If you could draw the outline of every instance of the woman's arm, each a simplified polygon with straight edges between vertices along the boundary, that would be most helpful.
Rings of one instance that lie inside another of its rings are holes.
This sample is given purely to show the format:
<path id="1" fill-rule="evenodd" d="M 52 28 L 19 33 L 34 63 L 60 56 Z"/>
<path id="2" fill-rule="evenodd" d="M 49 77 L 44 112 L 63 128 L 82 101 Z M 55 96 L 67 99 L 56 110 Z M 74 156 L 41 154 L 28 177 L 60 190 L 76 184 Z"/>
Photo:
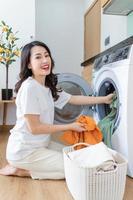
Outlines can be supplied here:
<path id="1" fill-rule="evenodd" d="M 110 94 L 106 96 L 97 96 L 99 97 L 87 96 L 78 95 L 76 96 L 77 95 L 72 95 L 68 103 L 75 105 L 90 105 L 97 104 L 101 104 L 105 103 L 106 104 L 110 104 L 112 101 L 114 94 Z"/>
<path id="2" fill-rule="evenodd" d="M 29 131 L 33 134 L 53 134 L 57 132 L 63 131 L 72 130 L 80 132 L 85 131 L 84 124 L 83 124 L 76 122 L 68 124 L 60 125 L 54 125 L 42 123 L 40 122 L 39 115 L 35 115 L 27 114 L 26 113 L 25 118 Z"/>

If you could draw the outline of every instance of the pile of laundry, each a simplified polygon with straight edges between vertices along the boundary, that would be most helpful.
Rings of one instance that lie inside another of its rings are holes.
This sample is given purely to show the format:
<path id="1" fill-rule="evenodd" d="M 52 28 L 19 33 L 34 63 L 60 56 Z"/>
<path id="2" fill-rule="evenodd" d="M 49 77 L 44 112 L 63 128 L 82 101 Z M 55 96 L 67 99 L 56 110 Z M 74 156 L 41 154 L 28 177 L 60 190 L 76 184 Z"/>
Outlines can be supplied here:
<path id="1" fill-rule="evenodd" d="M 62 134 L 61 139 L 65 144 L 69 145 L 73 145 L 73 151 L 68 153 L 69 158 L 76 164 L 81 167 L 93 168 L 95 167 L 98 171 L 102 170 L 103 171 L 107 171 L 112 170 L 116 168 L 116 162 L 112 155 L 110 149 L 107 147 L 111 147 L 111 137 L 114 131 L 115 119 L 116 116 L 118 103 L 116 94 L 114 97 L 112 104 L 110 105 L 111 111 L 105 118 L 100 121 L 97 126 L 95 121 L 92 117 L 81 115 L 76 121 L 84 124 L 86 130 L 82 132 L 71 131 L 67 131 Z"/>
<path id="2" fill-rule="evenodd" d="M 96 144 L 102 141 L 103 138 L 102 133 L 99 128 L 96 124 L 95 120 L 92 118 L 88 116 L 82 115 L 76 120 L 76 121 L 80 123 L 83 123 L 85 126 L 86 131 L 80 132 L 80 133 L 76 131 L 68 131 L 64 132 L 62 136 L 61 135 L 61 140 L 67 145 L 72 145 L 74 144 L 83 142 L 89 144 Z M 77 149 L 79 149 L 83 147 L 81 146 L 85 147 L 82 145 L 78 146 Z"/>
<path id="3" fill-rule="evenodd" d="M 115 127 L 116 113 L 117 115 L 118 100 L 116 95 L 115 94 L 112 102 L 110 105 L 111 112 L 101 120 L 100 121 L 97 125 L 94 119 L 91 117 L 83 115 L 79 116 L 79 117 L 76 121 L 84 124 L 85 126 L 86 131 L 80 132 L 81 133 L 74 131 L 67 131 L 61 136 L 61 140 L 67 145 L 72 145 L 77 143 L 84 142 L 90 144 L 96 144 L 102 141 L 109 147 L 111 148 L 112 147 L 111 142 L 111 138 L 114 132 Z M 77 147 L 77 149 L 83 148 L 82 147 L 82 146 Z"/>
<path id="4" fill-rule="evenodd" d="M 111 111 L 107 116 L 98 123 L 98 126 L 95 121 L 92 117 L 91 117 L 83 115 L 80 116 L 76 121 L 84 124 L 85 126 L 86 131 L 81 132 L 71 131 L 67 131 L 62 134 L 61 139 L 66 145 L 73 145 L 75 146 L 74 147 L 74 151 L 70 152 L 69 151 L 68 157 L 81 167 L 87 167 L 91 168 L 96 167 L 97 171 L 101 170 L 106 171 L 115 169 L 116 165 L 116 162 L 113 157 L 108 147 L 111 147 L 111 137 L 114 131 L 115 119 L 116 116 L 118 103 L 116 95 L 114 95 L 114 98 L 112 104 L 110 105 Z M 87 143 L 89 145 L 86 147 Z M 79 145 L 75 145 L 73 144 L 77 144 Z"/>
<path id="5" fill-rule="evenodd" d="M 103 136 L 101 131 L 97 125 L 94 119 L 88 116 L 82 115 L 77 120 L 77 122 L 84 123 L 85 125 L 86 131 L 80 132 L 81 133 L 74 131 L 67 131 L 62 134 L 61 139 L 65 144 L 69 145 L 73 145 L 73 151 L 68 153 L 69 158 L 76 164 L 80 167 L 84 167 L 91 168 L 95 167 L 97 171 L 107 171 L 115 169 L 116 165 L 116 163 L 111 153 L 107 147 L 102 141 L 103 140 Z"/>
<path id="6" fill-rule="evenodd" d="M 74 150 L 68 153 L 69 158 L 74 162 L 77 166 L 85 168 L 95 168 L 97 172 L 102 171 L 110 171 L 115 169 L 116 167 L 116 162 L 111 152 L 103 142 L 100 142 L 100 143 L 93 145 L 88 145 L 88 147 L 83 148 L 79 150 Z"/>

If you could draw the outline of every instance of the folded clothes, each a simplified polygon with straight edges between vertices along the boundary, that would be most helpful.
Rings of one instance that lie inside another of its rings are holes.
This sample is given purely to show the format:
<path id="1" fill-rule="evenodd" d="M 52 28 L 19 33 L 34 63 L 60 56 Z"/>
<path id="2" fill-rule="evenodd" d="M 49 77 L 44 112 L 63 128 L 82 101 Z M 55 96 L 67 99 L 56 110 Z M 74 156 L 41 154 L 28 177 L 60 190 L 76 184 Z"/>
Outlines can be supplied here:
<path id="1" fill-rule="evenodd" d="M 110 171 L 115 169 L 117 164 L 116 162 L 115 164 L 115 162 L 111 160 L 109 161 L 110 160 L 103 162 L 104 163 L 100 165 L 96 168 L 97 172 L 103 171 L 107 172 L 105 171 Z"/>
<path id="2" fill-rule="evenodd" d="M 114 168 L 116 165 L 115 161 L 111 153 L 107 147 L 103 142 L 100 142 L 100 143 L 93 145 L 91 145 L 85 148 L 83 148 L 79 150 L 73 151 L 68 153 L 69 158 L 76 164 L 81 167 L 90 168 L 96 168 L 98 172 L 99 171 L 101 170 L 106 171 L 114 169 Z"/>

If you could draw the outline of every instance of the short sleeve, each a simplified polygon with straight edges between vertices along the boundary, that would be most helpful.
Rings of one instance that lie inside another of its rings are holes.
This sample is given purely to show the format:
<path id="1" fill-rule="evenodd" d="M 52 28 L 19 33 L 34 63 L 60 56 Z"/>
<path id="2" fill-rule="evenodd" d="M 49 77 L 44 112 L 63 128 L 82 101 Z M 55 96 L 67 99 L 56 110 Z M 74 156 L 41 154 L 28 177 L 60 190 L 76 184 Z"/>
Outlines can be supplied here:
<path id="1" fill-rule="evenodd" d="M 59 108 L 60 109 L 61 109 L 67 104 L 71 97 L 71 94 L 67 93 L 64 91 L 58 93 L 59 97 L 57 101 L 55 101 L 55 107 Z"/>
<path id="2" fill-rule="evenodd" d="M 38 97 L 36 89 L 30 86 L 28 87 L 24 87 L 22 91 L 21 92 L 20 99 L 21 105 L 21 109 L 24 115 L 25 114 L 39 114 L 41 113 L 40 108 Z"/>

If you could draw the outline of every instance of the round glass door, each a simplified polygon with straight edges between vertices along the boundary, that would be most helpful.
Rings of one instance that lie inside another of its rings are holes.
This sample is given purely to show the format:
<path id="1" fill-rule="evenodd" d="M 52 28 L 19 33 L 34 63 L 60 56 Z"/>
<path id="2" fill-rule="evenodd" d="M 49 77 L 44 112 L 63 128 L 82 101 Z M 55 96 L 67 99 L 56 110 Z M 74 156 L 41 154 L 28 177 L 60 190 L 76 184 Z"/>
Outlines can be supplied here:
<path id="1" fill-rule="evenodd" d="M 121 105 L 120 101 L 120 97 L 119 93 L 120 89 L 117 79 L 117 78 L 113 72 L 112 71 L 105 68 L 106 69 L 102 69 L 97 76 L 97 77 L 94 84 L 95 86 L 96 97 L 97 96 L 105 96 L 111 93 L 115 93 L 117 98 L 116 113 L 114 117 L 115 119 L 115 127 L 117 126 L 120 118 L 120 105 Z M 96 106 L 96 112 L 98 117 L 98 121 L 102 120 L 105 117 L 110 113 L 112 108 L 111 108 L 110 104 L 99 104 L 97 105 Z"/>
<path id="2" fill-rule="evenodd" d="M 113 80 L 112 80 L 108 78 L 104 80 L 99 87 L 98 94 L 98 96 L 105 96 L 111 93 L 114 93 L 115 91 L 117 98 L 118 103 L 119 101 L 119 97 L 118 90 Z M 107 116 L 111 111 L 111 108 L 109 104 L 100 104 L 98 105 L 97 106 L 97 110 L 99 117 L 100 120 Z M 119 114 L 119 107 L 117 107 L 117 111 L 115 116 L 115 120 L 116 122 Z"/>

